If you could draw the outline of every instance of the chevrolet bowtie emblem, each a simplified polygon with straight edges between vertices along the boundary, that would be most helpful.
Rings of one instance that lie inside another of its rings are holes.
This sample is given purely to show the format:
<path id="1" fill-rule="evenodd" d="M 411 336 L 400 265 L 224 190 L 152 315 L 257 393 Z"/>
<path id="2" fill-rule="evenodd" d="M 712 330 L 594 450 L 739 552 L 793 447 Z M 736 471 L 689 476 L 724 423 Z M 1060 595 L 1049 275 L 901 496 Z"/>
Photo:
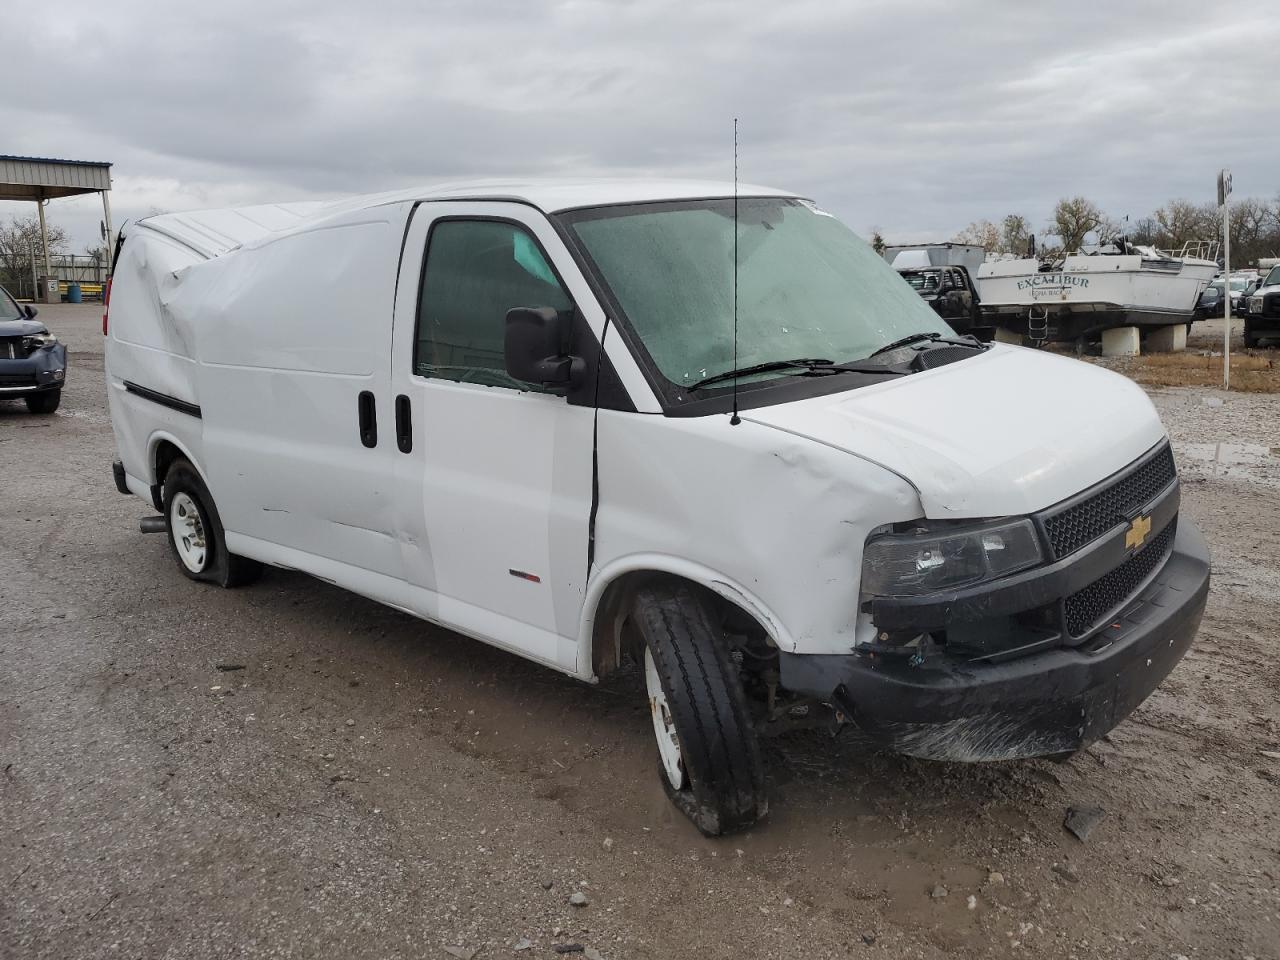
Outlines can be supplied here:
<path id="1" fill-rule="evenodd" d="M 1125 549 L 1131 549 L 1141 547 L 1151 530 L 1152 521 L 1150 516 L 1139 516 L 1132 521 L 1125 537 Z"/>

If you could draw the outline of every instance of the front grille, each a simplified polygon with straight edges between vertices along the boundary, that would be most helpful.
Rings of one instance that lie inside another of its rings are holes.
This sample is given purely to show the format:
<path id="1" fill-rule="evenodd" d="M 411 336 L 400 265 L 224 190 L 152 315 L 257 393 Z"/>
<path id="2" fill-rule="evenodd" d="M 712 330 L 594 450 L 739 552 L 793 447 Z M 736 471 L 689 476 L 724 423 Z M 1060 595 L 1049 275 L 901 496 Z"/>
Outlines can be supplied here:
<path id="1" fill-rule="evenodd" d="M 1072 638 L 1082 637 L 1126 603 L 1158 567 L 1169 553 L 1176 530 L 1176 517 L 1162 531 L 1137 553 L 1110 572 L 1078 592 L 1067 597 L 1064 603 L 1064 614 L 1067 631 Z"/>
<path id="2" fill-rule="evenodd" d="M 0 375 L 0 387 L 15 387 L 36 386 L 36 377 L 32 374 L 26 374 L 24 375 Z"/>
<path id="3" fill-rule="evenodd" d="M 28 350 L 23 346 L 23 337 L 0 337 L 0 360 L 9 359 L 25 359 L 28 355 Z"/>
<path id="4" fill-rule="evenodd" d="M 1280 293 L 1270 293 L 1262 296 L 1262 315 L 1270 317 L 1276 317 L 1280 316 Z"/>
<path id="5" fill-rule="evenodd" d="M 1147 504 L 1177 477 L 1170 446 L 1166 443 L 1157 453 L 1099 491 L 1046 517 L 1044 521 L 1045 530 L 1056 558 L 1065 557 L 1127 520 L 1138 510 Z"/>

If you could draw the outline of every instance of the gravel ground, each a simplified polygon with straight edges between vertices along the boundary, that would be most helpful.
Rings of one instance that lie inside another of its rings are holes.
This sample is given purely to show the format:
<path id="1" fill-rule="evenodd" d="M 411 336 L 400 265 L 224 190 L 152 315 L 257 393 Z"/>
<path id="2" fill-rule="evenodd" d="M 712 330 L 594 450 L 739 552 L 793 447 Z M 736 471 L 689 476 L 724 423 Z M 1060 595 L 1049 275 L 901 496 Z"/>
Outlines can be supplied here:
<path id="1" fill-rule="evenodd" d="M 271 570 L 257 586 L 230 592 L 194 584 L 179 575 L 164 538 L 136 532 L 147 505 L 114 492 L 96 308 L 43 308 L 42 315 L 73 350 L 69 387 L 57 415 L 31 418 L 20 404 L 0 404 L 0 867 L 0 956 L 7 958 L 450 957 L 554 957 L 553 945 L 582 944 L 589 957 L 1280 957 L 1280 758 L 1280 718 L 1276 620 L 1280 617 L 1280 406 L 1274 396 L 1184 388 L 1151 389 L 1172 435 L 1184 481 L 1184 511 L 1204 529 L 1214 554 L 1214 582 L 1205 623 L 1190 654 L 1140 710 L 1102 742 L 1067 763 L 933 764 L 873 753 L 855 740 L 800 736 L 768 745 L 773 813 L 749 835 L 709 842 L 670 809 L 658 784 L 643 699 L 633 676 L 593 689 L 301 575 Z M 1062 829 L 1070 805 L 1099 805 L 1107 815 L 1084 844 Z"/>

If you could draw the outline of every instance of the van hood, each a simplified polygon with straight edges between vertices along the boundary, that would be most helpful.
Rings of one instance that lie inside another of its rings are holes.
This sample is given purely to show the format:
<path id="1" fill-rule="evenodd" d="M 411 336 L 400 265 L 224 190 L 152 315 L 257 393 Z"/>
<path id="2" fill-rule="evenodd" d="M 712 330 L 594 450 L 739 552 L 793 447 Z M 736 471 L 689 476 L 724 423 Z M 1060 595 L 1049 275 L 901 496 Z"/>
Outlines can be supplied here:
<path id="1" fill-rule="evenodd" d="M 1075 494 L 1119 470 L 1161 441 L 1166 434 L 1146 393 L 1129 379 L 1083 361 L 996 343 L 983 354 L 929 371 L 846 392 L 745 411 L 742 418 L 825 444 L 880 465 L 902 477 L 916 489 L 927 518 L 994 517 L 1035 512 Z"/>

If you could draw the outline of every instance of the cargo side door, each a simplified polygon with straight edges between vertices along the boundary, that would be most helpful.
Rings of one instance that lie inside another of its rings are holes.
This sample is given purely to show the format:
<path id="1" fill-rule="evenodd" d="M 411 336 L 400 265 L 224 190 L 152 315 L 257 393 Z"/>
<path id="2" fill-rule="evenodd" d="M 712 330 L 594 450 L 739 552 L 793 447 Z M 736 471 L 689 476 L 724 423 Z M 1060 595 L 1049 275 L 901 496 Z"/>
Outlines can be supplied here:
<path id="1" fill-rule="evenodd" d="M 571 282 L 582 296 L 587 288 L 557 234 L 542 214 L 523 204 L 491 202 L 440 202 L 420 204 L 407 232 L 397 292 L 391 383 L 395 405 L 401 538 L 407 578 L 417 589 L 414 610 L 427 618 L 544 662 L 572 667 L 587 570 L 588 530 L 592 502 L 594 409 L 514 380 L 506 373 L 503 352 L 506 311 L 519 305 L 574 310 Z"/>

